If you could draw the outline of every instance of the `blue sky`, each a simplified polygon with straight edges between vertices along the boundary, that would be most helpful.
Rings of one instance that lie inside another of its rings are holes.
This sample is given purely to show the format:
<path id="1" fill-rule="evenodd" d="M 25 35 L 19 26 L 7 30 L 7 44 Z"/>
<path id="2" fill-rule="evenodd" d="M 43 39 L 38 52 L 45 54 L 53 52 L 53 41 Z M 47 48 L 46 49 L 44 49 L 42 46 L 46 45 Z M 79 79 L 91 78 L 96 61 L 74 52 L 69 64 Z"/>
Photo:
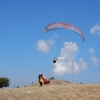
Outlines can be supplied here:
<path id="1" fill-rule="evenodd" d="M 0 77 L 8 77 L 10 80 L 10 87 L 16 86 L 20 86 L 21 87 L 25 85 L 31 84 L 33 82 L 38 82 L 37 78 L 39 73 L 41 72 L 46 78 L 55 77 L 55 79 L 59 79 L 63 80 L 72 81 L 72 59 L 73 61 L 73 66 L 74 76 L 73 78 L 74 82 L 78 83 L 82 82 L 86 84 L 89 83 L 93 84 L 94 83 L 100 83 L 100 72 L 99 74 L 100 66 L 100 11 L 100 1 L 98 0 L 43 0 L 0 0 Z M 49 24 L 56 22 L 63 22 L 74 25 L 75 26 L 79 28 L 83 33 L 85 38 L 84 43 L 79 35 L 72 31 L 63 29 L 59 30 L 54 30 L 50 31 L 46 34 L 44 34 L 44 28 Z M 58 57 L 58 60 L 56 64 L 52 63 L 54 57 Z"/>

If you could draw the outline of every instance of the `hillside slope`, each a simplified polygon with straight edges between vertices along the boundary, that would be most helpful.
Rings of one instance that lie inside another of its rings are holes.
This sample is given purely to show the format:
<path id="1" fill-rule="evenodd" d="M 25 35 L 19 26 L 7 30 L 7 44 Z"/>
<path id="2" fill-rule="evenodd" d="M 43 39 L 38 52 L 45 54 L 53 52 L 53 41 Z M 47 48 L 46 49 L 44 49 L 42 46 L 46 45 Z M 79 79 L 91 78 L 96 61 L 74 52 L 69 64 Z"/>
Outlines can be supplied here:
<path id="1" fill-rule="evenodd" d="M 47 85 L 43 85 L 41 88 L 39 85 L 39 83 L 35 83 L 30 85 L 26 87 L 21 88 L 5 89 L 0 89 L 0 100 L 100 100 L 100 84 L 73 84 L 59 80 L 51 80 L 51 83 Z"/>

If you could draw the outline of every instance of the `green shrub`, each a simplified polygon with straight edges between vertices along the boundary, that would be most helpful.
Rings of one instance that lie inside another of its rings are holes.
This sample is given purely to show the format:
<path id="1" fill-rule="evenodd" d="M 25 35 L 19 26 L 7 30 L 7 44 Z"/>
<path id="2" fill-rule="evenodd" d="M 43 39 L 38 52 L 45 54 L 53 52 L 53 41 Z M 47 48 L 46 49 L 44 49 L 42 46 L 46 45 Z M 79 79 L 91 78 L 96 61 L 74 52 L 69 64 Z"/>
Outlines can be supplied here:
<path id="1" fill-rule="evenodd" d="M 48 78 L 51 80 L 55 80 L 54 77 L 50 77 L 52 78 Z"/>
<path id="2" fill-rule="evenodd" d="M 8 78 L 4 77 L 0 77 L 0 88 L 7 87 L 9 87 L 10 82 Z"/>

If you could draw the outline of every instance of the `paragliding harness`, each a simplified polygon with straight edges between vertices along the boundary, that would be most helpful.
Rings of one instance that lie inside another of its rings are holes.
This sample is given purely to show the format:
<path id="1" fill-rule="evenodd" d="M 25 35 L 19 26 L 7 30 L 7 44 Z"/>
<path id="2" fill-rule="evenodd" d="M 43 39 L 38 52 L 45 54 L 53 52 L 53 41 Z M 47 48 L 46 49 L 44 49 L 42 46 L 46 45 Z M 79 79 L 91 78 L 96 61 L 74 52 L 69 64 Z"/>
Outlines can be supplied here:
<path id="1" fill-rule="evenodd" d="M 42 86 L 42 84 L 49 84 L 50 82 L 51 81 L 47 79 L 41 74 L 40 76 L 39 74 L 39 78 L 38 76 L 39 80 L 40 86 Z"/>
<path id="2" fill-rule="evenodd" d="M 53 63 L 57 63 L 55 62 L 59 59 L 55 58 L 53 59 Z"/>
<path id="3" fill-rule="evenodd" d="M 53 60 L 53 63 L 56 63 L 56 60 Z"/>

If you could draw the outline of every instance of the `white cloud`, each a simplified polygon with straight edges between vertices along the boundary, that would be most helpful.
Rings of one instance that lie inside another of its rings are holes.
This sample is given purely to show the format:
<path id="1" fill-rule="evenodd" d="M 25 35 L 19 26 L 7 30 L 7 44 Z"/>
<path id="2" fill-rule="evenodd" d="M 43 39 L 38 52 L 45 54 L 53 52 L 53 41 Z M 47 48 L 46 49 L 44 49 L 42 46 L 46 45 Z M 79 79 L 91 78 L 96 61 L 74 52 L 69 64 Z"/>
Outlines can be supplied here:
<path id="1" fill-rule="evenodd" d="M 79 62 L 81 70 L 83 70 L 87 69 L 87 63 L 82 60 L 84 59 L 80 58 L 79 61 L 80 59 L 80 64 Z"/>
<path id="2" fill-rule="evenodd" d="M 92 34 L 96 34 L 100 35 L 100 27 L 97 22 L 92 29 L 91 27 L 90 33 Z"/>
<path id="3" fill-rule="evenodd" d="M 47 52 L 48 52 L 50 47 L 48 45 L 46 41 L 42 40 L 37 40 L 39 41 L 35 44 L 37 45 L 36 48 L 38 51 L 46 53 Z"/>
<path id="4" fill-rule="evenodd" d="M 59 37 L 55 32 L 55 37 L 58 38 Z"/>
<path id="5" fill-rule="evenodd" d="M 98 66 L 99 64 L 99 59 L 95 58 L 94 53 L 94 49 L 92 48 L 90 48 L 89 51 L 91 54 L 91 60 L 94 65 L 94 66 Z"/>
<path id="6" fill-rule="evenodd" d="M 54 45 L 55 41 L 56 43 L 55 38 L 59 37 L 58 36 L 56 33 L 53 37 L 46 41 L 44 40 L 38 40 L 36 44 L 36 49 L 40 52 L 47 53 L 50 49 L 51 46 Z"/>
<path id="7" fill-rule="evenodd" d="M 47 42 L 48 44 L 53 45 L 55 42 L 55 40 L 53 39 L 49 39 Z"/>
<path id="8" fill-rule="evenodd" d="M 82 57 L 81 59 L 80 57 L 79 62 L 78 64 L 75 60 L 78 50 L 78 46 L 74 43 L 70 42 L 66 42 L 65 41 L 64 46 L 61 50 L 61 53 L 59 57 L 58 56 L 58 61 L 54 64 L 54 68 L 53 71 L 55 75 L 63 75 L 67 73 L 72 73 L 72 59 L 74 61 L 73 64 L 73 73 L 77 73 L 82 71 L 86 69 L 87 67 L 87 63 L 83 61 Z"/>
<path id="9" fill-rule="evenodd" d="M 92 61 L 94 65 L 94 66 L 98 66 L 99 64 L 99 59 L 98 59 L 94 57 L 92 57 Z"/>
<path id="10" fill-rule="evenodd" d="M 52 39 L 47 40 L 49 41 L 42 40 L 38 40 L 38 42 L 36 44 L 36 49 L 41 52 L 46 53 L 50 50 L 51 45 L 54 45 L 55 41 L 56 40 L 52 38 Z"/>
<path id="11" fill-rule="evenodd" d="M 90 48 L 89 51 L 93 56 L 94 53 L 94 49 L 92 48 Z"/>

